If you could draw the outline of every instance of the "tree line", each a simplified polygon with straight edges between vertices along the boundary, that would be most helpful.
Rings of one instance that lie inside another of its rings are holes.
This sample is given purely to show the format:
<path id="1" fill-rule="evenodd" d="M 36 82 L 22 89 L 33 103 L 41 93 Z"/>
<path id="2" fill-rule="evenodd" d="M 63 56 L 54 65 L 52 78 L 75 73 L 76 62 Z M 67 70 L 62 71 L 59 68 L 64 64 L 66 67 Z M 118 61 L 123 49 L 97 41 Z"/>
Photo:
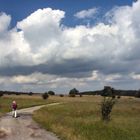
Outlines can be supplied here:
<path id="1" fill-rule="evenodd" d="M 103 90 L 105 89 L 101 90 L 91 91 L 79 92 L 79 90 L 75 88 L 74 88 L 70 90 L 68 94 L 70 98 L 71 97 L 79 96 L 82 97 L 84 95 L 102 95 L 104 91 Z M 31 95 L 29 96 L 34 95 L 43 95 L 41 94 L 55 95 L 55 92 L 54 91 L 50 91 L 43 93 L 26 92 L 22 92 L 10 91 L 0 91 L 0 96 L 7 95 Z M 140 90 L 118 90 L 111 87 L 109 88 L 113 88 L 112 89 L 115 95 L 122 96 L 131 96 L 140 97 Z M 62 97 L 65 95 L 63 94 L 59 94 L 60 97 Z M 104 87 L 108 87 L 110 86 L 106 86 Z"/>

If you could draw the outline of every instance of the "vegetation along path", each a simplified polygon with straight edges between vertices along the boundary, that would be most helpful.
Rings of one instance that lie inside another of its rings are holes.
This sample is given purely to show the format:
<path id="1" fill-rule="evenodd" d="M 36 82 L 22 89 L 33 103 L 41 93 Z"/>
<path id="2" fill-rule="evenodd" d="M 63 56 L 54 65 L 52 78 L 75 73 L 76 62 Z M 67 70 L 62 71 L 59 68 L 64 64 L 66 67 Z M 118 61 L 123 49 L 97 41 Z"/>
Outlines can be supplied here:
<path id="1" fill-rule="evenodd" d="M 38 126 L 32 119 L 32 115 L 33 111 L 40 109 L 42 107 L 46 106 L 57 105 L 61 103 L 53 103 L 51 104 L 45 105 L 33 107 L 24 109 L 18 110 L 18 115 L 20 115 L 16 118 L 13 118 L 11 114 L 11 112 L 6 114 L 6 115 L 0 118 L 0 139 L 5 140 L 59 140 L 55 135 L 51 133 L 46 131 Z"/>

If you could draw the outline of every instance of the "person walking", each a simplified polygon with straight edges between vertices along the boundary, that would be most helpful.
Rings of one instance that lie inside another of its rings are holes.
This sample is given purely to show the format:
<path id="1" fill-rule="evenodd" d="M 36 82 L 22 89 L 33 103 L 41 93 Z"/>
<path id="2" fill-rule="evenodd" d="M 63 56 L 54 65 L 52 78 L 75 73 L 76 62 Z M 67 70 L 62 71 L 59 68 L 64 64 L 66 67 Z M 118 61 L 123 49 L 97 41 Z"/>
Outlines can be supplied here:
<path id="1" fill-rule="evenodd" d="M 16 118 L 17 116 L 17 105 L 16 101 L 13 101 L 12 103 L 12 107 L 13 115 L 12 116 Z"/>

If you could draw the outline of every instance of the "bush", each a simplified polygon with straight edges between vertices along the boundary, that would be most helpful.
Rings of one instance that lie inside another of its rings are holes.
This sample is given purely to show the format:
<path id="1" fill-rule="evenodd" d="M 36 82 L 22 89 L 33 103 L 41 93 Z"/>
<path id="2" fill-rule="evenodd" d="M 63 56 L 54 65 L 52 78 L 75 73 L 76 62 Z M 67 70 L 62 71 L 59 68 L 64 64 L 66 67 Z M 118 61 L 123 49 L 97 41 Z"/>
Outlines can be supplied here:
<path id="1" fill-rule="evenodd" d="M 29 92 L 28 95 L 31 96 L 34 94 L 31 92 Z"/>
<path id="2" fill-rule="evenodd" d="M 122 97 L 119 95 L 116 97 L 119 99 Z"/>
<path id="3" fill-rule="evenodd" d="M 109 121 L 110 119 L 110 117 L 112 110 L 113 107 L 116 102 L 116 96 L 114 95 L 113 88 L 109 87 L 104 87 L 104 89 L 102 95 L 103 97 L 104 95 L 104 98 L 101 104 L 101 110 L 102 120 L 105 121 Z"/>
<path id="4" fill-rule="evenodd" d="M 60 97 L 64 97 L 64 95 L 62 94 L 59 95 Z"/>
<path id="5" fill-rule="evenodd" d="M 140 98 L 140 90 L 138 90 L 135 95 L 135 97 Z"/>
<path id="6" fill-rule="evenodd" d="M 101 104 L 101 110 L 102 116 L 102 120 L 107 121 L 111 120 L 110 119 L 110 115 L 112 111 L 112 109 L 115 103 L 116 103 L 116 99 L 111 97 L 104 97 L 104 98 Z"/>
<path id="7" fill-rule="evenodd" d="M 0 96 L 1 98 L 4 94 L 0 92 Z"/>
<path id="8" fill-rule="evenodd" d="M 69 97 L 74 97 L 79 94 L 79 91 L 75 88 L 74 88 L 70 90 L 69 93 Z"/>
<path id="9" fill-rule="evenodd" d="M 79 95 L 81 98 L 83 96 L 80 92 Z"/>
<path id="10" fill-rule="evenodd" d="M 47 99 L 49 96 L 47 92 L 45 92 L 42 96 L 43 99 Z"/>
<path id="11" fill-rule="evenodd" d="M 114 89 L 109 86 L 104 86 L 104 88 L 101 94 L 101 96 L 105 96 L 103 97 L 107 96 L 105 97 L 109 96 L 114 98 L 115 97 L 114 90 Z"/>
<path id="12" fill-rule="evenodd" d="M 21 95 L 22 94 L 18 92 L 14 93 L 17 95 Z"/>
<path id="13" fill-rule="evenodd" d="M 77 95 L 73 94 L 69 94 L 69 97 L 75 97 Z"/>
<path id="14" fill-rule="evenodd" d="M 48 91 L 48 94 L 51 95 L 55 95 L 55 92 L 53 91 Z"/>

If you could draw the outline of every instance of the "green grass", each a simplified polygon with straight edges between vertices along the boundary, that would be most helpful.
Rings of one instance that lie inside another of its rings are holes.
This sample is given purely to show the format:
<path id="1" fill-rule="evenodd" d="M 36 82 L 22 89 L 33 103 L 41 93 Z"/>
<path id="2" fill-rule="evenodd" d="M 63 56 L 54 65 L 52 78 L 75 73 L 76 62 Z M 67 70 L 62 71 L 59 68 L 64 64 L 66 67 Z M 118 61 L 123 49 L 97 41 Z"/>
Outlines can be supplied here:
<path id="1" fill-rule="evenodd" d="M 16 101 L 18 105 L 18 109 L 30 107 L 34 106 L 39 105 L 45 104 L 53 102 L 54 101 L 48 100 L 43 100 L 41 96 L 35 96 L 23 95 L 25 96 L 21 95 L 17 95 L 19 96 L 14 95 L 10 95 L 8 96 L 4 96 L 0 98 L 0 116 L 7 112 L 11 111 L 11 105 L 13 100 L 17 100 Z"/>
<path id="2" fill-rule="evenodd" d="M 45 107 L 35 112 L 33 118 L 45 128 L 50 131 L 52 131 L 62 138 L 60 139 L 67 140 L 139 140 L 140 138 L 140 99 L 132 98 L 127 98 L 125 97 L 120 99 L 114 107 L 113 110 L 111 120 L 109 123 L 102 122 L 100 118 L 101 118 L 100 113 L 100 107 L 101 97 L 95 96 L 87 96 L 82 98 L 76 97 L 78 98 L 74 98 L 62 97 L 64 98 L 54 97 L 55 102 L 56 101 L 65 101 L 65 103 L 60 105 L 55 106 Z"/>

